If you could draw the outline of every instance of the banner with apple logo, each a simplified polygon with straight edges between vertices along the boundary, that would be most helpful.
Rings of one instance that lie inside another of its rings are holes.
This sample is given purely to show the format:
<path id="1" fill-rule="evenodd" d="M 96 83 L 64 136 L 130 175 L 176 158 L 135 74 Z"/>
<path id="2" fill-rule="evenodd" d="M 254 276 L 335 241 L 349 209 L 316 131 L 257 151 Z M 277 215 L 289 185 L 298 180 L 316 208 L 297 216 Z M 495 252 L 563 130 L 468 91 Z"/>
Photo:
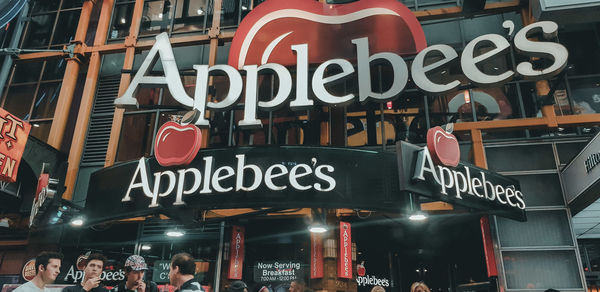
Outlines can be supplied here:
<path id="1" fill-rule="evenodd" d="M 525 210 L 526 206 L 524 194 L 521 192 L 519 182 L 513 178 L 495 173 L 464 162 L 460 162 L 460 146 L 455 136 L 440 127 L 434 127 L 428 130 L 426 147 L 420 147 L 402 141 L 396 144 L 399 172 L 400 190 L 463 206 L 480 211 L 485 214 L 493 214 L 521 221 L 526 221 Z"/>

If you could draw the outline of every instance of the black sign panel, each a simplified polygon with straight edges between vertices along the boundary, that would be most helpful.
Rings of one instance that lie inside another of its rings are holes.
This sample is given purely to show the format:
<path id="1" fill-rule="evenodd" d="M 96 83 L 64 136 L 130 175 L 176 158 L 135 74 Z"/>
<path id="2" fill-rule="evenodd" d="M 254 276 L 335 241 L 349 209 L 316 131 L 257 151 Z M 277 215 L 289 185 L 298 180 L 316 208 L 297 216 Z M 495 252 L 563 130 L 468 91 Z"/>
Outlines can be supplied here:
<path id="1" fill-rule="evenodd" d="M 512 178 L 505 176 L 462 162 L 456 167 L 433 165 L 426 149 L 404 142 L 397 143 L 400 190 L 417 194 L 478 210 L 483 210 L 489 213 L 521 221 L 526 221 L 524 195 L 520 190 L 519 182 Z"/>
<path id="2" fill-rule="evenodd" d="M 144 158 L 139 161 L 131 161 L 97 171 L 91 175 L 85 211 L 89 223 L 106 220 L 160 213 L 177 212 L 187 207 L 198 209 L 251 208 L 301 208 L 306 207 L 335 208 L 355 208 L 396 212 L 400 210 L 407 197 L 398 190 L 398 170 L 395 153 L 343 148 L 287 146 L 275 147 L 242 147 L 226 149 L 202 149 L 190 165 L 164 168 L 153 158 Z"/>

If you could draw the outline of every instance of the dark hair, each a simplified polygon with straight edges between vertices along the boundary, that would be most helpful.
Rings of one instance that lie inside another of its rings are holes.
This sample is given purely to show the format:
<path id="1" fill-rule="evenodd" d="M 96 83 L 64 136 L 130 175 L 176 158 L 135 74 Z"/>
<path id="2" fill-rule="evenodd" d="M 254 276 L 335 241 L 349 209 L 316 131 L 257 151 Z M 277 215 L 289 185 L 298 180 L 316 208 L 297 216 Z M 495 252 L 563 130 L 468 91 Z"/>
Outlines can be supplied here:
<path id="1" fill-rule="evenodd" d="M 171 262 L 171 268 L 178 267 L 179 267 L 179 272 L 184 275 L 195 275 L 196 266 L 195 265 L 194 259 L 190 254 L 186 253 L 178 253 L 173 256 Z"/>
<path id="2" fill-rule="evenodd" d="M 56 252 L 48 252 L 44 251 L 37 255 L 35 259 L 35 263 L 36 275 L 37 273 L 40 265 L 44 266 L 45 269 L 50 259 L 57 259 L 62 261 L 64 256 L 60 253 Z"/>
<path id="3" fill-rule="evenodd" d="M 104 268 L 105 263 L 107 262 L 107 258 L 103 255 L 99 253 L 94 253 L 89 255 L 86 262 L 86 266 L 93 260 L 98 260 L 102 262 Z"/>

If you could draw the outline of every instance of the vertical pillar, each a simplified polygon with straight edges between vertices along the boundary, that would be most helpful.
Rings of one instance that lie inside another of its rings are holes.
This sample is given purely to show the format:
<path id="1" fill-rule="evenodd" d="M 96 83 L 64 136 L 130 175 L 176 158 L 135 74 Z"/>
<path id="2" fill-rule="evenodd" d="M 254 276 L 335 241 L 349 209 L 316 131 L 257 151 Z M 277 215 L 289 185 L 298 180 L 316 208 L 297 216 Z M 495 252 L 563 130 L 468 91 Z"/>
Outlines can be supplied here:
<path id="1" fill-rule="evenodd" d="M 484 245 L 484 252 L 488 277 L 496 277 L 498 276 L 495 253 L 493 247 L 493 239 L 490 230 L 489 216 L 486 215 L 481 217 L 480 222 L 480 226 L 482 234 L 482 241 Z M 473 158 L 473 163 L 478 167 L 487 169 L 487 161 L 485 155 L 485 151 L 483 143 L 481 130 L 477 129 L 472 129 L 471 131 Z"/>
<path id="2" fill-rule="evenodd" d="M 72 101 L 79 73 L 81 60 L 77 58 L 69 58 L 67 62 L 66 68 L 61 87 L 52 124 L 47 143 L 53 147 L 59 150 L 63 141 Z M 75 44 L 75 52 L 81 51 L 82 47 L 85 46 L 85 38 L 87 31 L 94 2 L 86 0 L 83 4 L 74 40 L 71 42 Z"/>
<path id="3" fill-rule="evenodd" d="M 135 46 L 140 27 L 140 23 L 143 11 L 144 0 L 137 0 L 135 4 L 132 16 L 132 22 L 129 35 L 125 40 L 126 51 L 123 66 L 123 70 L 132 70 L 135 54 Z M 109 142 L 105 159 L 105 167 L 113 165 L 116 159 L 117 149 L 123 120 L 124 108 L 116 108 L 114 113 Z M 121 74 L 121 79 L 119 89 L 119 96 L 123 95 L 127 89 L 131 81 L 131 76 L 129 73 Z"/>
<path id="4" fill-rule="evenodd" d="M 65 199 L 72 199 L 83 151 L 95 95 L 101 64 L 101 56 L 99 52 L 93 52 L 89 60 L 88 69 L 86 76 L 86 81 L 83 91 L 75 128 L 68 159 L 68 168 L 65 181 L 66 190 L 62 197 Z M 101 11 L 93 46 L 103 45 L 106 39 L 110 23 L 113 8 L 114 0 L 104 0 L 102 3 Z"/>

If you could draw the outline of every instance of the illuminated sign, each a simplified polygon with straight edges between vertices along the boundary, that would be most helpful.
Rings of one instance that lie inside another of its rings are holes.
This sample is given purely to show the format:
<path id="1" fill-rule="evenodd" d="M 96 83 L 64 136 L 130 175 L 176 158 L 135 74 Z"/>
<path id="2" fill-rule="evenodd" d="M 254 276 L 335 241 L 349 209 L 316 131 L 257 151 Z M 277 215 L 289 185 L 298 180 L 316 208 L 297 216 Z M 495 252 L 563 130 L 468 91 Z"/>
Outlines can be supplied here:
<path id="1" fill-rule="evenodd" d="M 31 128 L 30 124 L 25 122 L 1 108 L 0 109 L 0 181 L 16 182 L 17 174 L 20 163 Z"/>

